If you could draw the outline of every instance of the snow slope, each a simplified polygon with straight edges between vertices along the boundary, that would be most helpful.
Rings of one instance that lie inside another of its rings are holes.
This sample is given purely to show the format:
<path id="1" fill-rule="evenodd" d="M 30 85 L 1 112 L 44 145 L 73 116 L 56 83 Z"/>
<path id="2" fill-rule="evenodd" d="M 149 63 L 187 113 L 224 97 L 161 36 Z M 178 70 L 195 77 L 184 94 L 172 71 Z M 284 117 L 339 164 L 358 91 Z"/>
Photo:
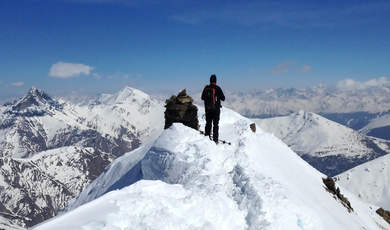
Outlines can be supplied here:
<path id="1" fill-rule="evenodd" d="M 363 200 L 367 202 L 384 208 L 390 211 L 390 155 L 383 156 L 351 169 L 335 177 L 340 185 L 352 192 Z"/>
<path id="2" fill-rule="evenodd" d="M 151 143 L 148 143 L 131 152 L 125 154 L 116 160 L 96 179 L 91 183 L 74 199 L 70 202 L 65 211 L 71 210 L 83 204 L 93 200 L 99 197 L 108 192 L 116 189 L 120 189 L 137 181 L 142 179 L 142 174 L 140 171 L 140 162 L 151 147 Z"/>
<path id="3" fill-rule="evenodd" d="M 287 116 L 263 119 L 254 119 L 255 122 L 264 130 L 273 134 L 282 140 L 304 159 L 320 171 L 331 176 L 336 175 L 355 166 L 386 154 L 390 152 L 390 142 L 385 140 L 366 136 L 352 129 L 327 119 L 314 113 L 301 111 Z"/>
<path id="4" fill-rule="evenodd" d="M 141 161 L 139 171 L 144 179 L 119 190 L 114 190 L 94 200 L 60 216 L 35 227 L 34 229 L 160 229 L 312 229 L 390 229 L 389 225 L 382 220 L 370 207 L 342 189 L 343 193 L 349 198 L 355 211 L 351 213 L 329 193 L 325 190 L 321 179 L 324 175 L 318 172 L 304 161 L 281 141 L 275 137 L 260 130 L 256 133 L 251 132 L 249 128 L 251 121 L 227 109 L 223 109 L 221 116 L 221 139 L 229 139 L 233 145 L 217 145 L 196 131 L 180 124 L 176 124 L 164 131 L 147 152 Z M 126 173 L 122 172 L 115 177 L 112 169 L 111 179 L 122 180 Z M 106 180 L 107 176 L 97 178 L 97 180 Z M 132 171 L 133 161 L 127 171 Z M 133 180 L 132 176 L 128 175 L 127 180 Z"/>

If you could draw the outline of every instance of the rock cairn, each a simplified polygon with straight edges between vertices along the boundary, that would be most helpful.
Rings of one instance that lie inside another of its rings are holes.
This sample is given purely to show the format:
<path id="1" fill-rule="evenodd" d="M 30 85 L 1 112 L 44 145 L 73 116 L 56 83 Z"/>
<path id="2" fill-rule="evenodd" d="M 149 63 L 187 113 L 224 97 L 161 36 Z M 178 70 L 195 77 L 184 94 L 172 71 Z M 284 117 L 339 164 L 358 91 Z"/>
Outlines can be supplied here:
<path id="1" fill-rule="evenodd" d="M 172 97 L 166 100 L 166 106 L 165 104 L 166 109 L 165 114 L 165 125 L 164 129 L 169 128 L 173 123 L 178 122 L 197 130 L 199 129 L 199 125 L 197 111 L 197 107 L 193 103 L 193 99 L 186 94 L 186 89 L 183 89 L 177 96 L 173 95 Z"/>

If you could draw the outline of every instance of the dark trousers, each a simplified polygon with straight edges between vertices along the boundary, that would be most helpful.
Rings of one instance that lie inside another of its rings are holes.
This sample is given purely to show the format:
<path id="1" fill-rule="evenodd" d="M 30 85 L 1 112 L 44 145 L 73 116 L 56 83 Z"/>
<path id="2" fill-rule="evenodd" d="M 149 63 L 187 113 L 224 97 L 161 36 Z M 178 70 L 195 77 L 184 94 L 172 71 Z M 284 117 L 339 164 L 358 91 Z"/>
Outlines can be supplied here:
<path id="1" fill-rule="evenodd" d="M 216 142 L 218 142 L 218 138 L 219 126 L 218 127 L 220 116 L 220 110 L 218 109 L 216 110 L 206 110 L 206 119 L 205 134 L 206 136 L 210 136 L 211 132 L 211 128 L 213 125 L 213 140 Z"/>

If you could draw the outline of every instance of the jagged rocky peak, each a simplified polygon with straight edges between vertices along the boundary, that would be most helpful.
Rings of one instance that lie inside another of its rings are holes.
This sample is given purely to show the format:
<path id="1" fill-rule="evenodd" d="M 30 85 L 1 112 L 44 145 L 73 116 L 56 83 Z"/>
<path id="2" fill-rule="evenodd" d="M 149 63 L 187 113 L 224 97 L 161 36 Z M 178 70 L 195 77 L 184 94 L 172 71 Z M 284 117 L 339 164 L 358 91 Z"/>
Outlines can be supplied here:
<path id="1" fill-rule="evenodd" d="M 39 107 L 47 105 L 52 106 L 58 106 L 58 103 L 54 101 L 51 97 L 42 90 L 32 87 L 26 95 L 21 99 L 17 101 L 16 102 L 12 107 L 13 110 L 21 111 L 32 107 Z"/>

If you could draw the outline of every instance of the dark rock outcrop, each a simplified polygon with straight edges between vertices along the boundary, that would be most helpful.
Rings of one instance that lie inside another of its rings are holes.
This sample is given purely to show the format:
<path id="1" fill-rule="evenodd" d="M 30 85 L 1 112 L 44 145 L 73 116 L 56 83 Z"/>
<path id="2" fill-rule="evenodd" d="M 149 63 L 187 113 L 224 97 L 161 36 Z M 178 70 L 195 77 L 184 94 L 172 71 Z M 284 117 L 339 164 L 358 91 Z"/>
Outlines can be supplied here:
<path id="1" fill-rule="evenodd" d="M 353 209 L 348 199 L 342 194 L 341 193 L 339 187 L 336 187 L 336 185 L 334 179 L 330 177 L 328 177 L 322 179 L 324 184 L 325 184 L 326 188 L 327 191 L 334 195 L 335 198 L 340 200 L 341 203 L 346 207 L 349 212 L 353 211 Z"/>
<path id="2" fill-rule="evenodd" d="M 165 104 L 166 109 L 165 114 L 165 125 L 164 129 L 169 128 L 172 124 L 177 122 L 182 123 L 187 126 L 197 130 L 199 129 L 199 123 L 197 113 L 197 107 L 192 103 L 193 99 L 186 94 L 186 90 L 184 89 L 176 96 L 173 95 L 170 99 L 166 100 L 166 106 Z"/>
<path id="3" fill-rule="evenodd" d="M 390 224 L 390 211 L 385 210 L 382 208 L 380 208 L 375 212 L 379 215 L 387 222 Z"/>
<path id="4" fill-rule="evenodd" d="M 255 133 L 256 131 L 256 124 L 255 123 L 251 123 L 250 125 L 250 129 L 253 130 L 251 131 Z"/>

